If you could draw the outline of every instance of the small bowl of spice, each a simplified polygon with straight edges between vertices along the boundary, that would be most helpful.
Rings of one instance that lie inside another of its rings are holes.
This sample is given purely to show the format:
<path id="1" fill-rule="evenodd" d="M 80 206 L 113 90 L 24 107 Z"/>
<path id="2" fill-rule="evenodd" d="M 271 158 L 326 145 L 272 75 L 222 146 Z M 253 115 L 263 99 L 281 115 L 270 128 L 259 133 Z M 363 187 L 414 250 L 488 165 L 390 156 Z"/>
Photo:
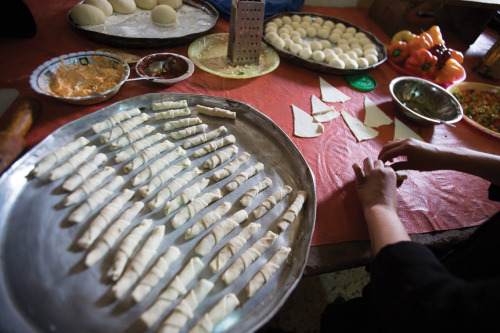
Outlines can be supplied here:
<path id="1" fill-rule="evenodd" d="M 88 52 L 79 52 L 60 56 L 47 61 L 38 67 L 32 74 L 30 78 L 30 83 L 33 89 L 38 93 L 64 101 L 71 104 L 84 105 L 97 104 L 110 98 L 116 94 L 122 85 L 128 78 L 130 74 L 130 69 L 128 64 L 124 60 L 117 56 L 109 53 L 96 51 L 90 51 Z"/>
<path id="2" fill-rule="evenodd" d="M 168 85 L 172 85 L 186 79 L 192 75 L 194 71 L 194 64 L 190 59 L 181 55 L 172 53 L 156 53 L 144 57 L 137 62 L 135 69 L 138 75 L 143 78 L 152 78 L 152 82 Z"/>
<path id="3" fill-rule="evenodd" d="M 411 120 L 421 125 L 427 125 L 446 124 L 451 125 L 461 120 L 463 116 L 463 110 L 460 104 L 452 94 L 442 87 L 427 80 L 414 77 L 400 77 L 391 81 L 389 88 L 392 97 L 402 114 Z"/>

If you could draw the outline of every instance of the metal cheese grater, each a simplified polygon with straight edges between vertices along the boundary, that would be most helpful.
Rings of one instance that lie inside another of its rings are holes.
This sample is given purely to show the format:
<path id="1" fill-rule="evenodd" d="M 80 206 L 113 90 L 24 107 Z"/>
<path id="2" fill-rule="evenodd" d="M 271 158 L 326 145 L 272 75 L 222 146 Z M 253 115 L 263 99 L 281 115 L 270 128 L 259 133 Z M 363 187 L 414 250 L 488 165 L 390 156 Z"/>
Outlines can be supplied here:
<path id="1" fill-rule="evenodd" d="M 265 7 L 265 0 L 232 0 L 229 37 L 228 46 L 228 55 L 229 59 L 233 65 L 246 65 L 259 63 L 263 26 Z"/>

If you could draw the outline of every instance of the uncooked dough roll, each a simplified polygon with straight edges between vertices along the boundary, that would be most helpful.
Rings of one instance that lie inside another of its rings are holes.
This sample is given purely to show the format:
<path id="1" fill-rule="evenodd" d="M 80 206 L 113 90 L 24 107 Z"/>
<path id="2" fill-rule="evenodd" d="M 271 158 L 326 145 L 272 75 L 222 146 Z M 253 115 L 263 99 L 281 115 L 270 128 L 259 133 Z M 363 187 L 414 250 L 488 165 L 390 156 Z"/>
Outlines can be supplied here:
<path id="1" fill-rule="evenodd" d="M 188 116 L 191 115 L 191 111 L 188 107 L 184 107 L 186 108 L 167 110 L 169 111 L 158 112 L 154 114 L 154 119 L 157 120 L 170 119 L 184 116 Z"/>
<path id="2" fill-rule="evenodd" d="M 119 123 L 126 120 L 130 119 L 135 116 L 139 115 L 142 111 L 138 108 L 134 108 L 118 112 L 111 116 L 107 119 L 101 122 L 92 125 L 92 128 L 95 133 L 99 133 L 110 128 Z M 103 1 L 107 2 L 106 0 Z"/>
<path id="3" fill-rule="evenodd" d="M 137 186 L 156 174 L 178 158 L 186 154 L 186 151 L 179 146 L 172 151 L 159 158 L 149 165 L 143 170 L 136 175 L 131 181 L 133 186 Z"/>
<path id="4" fill-rule="evenodd" d="M 136 157 L 129 163 L 124 166 L 125 173 L 128 173 L 138 168 L 163 152 L 171 148 L 174 144 L 168 140 L 164 140 L 164 141 L 148 148 L 143 151 L 140 155 Z"/>
<path id="5" fill-rule="evenodd" d="M 89 143 L 89 140 L 84 137 L 79 137 L 79 138 L 58 149 L 52 153 L 43 158 L 36 166 L 33 170 L 33 174 L 37 177 L 41 175 L 49 170 L 55 165 L 60 162 L 65 158 Z"/>
<path id="6" fill-rule="evenodd" d="M 100 139 L 101 143 L 106 143 L 111 141 L 117 138 L 126 133 L 129 133 L 132 129 L 149 120 L 150 118 L 146 113 L 142 113 L 138 115 L 119 124 L 111 130 L 100 135 Z"/>
<path id="7" fill-rule="evenodd" d="M 159 187 L 165 184 L 176 175 L 191 165 L 191 161 L 187 158 L 171 166 L 164 170 L 156 176 L 145 185 L 139 188 L 139 193 L 144 197 L 146 197 Z"/>
<path id="8" fill-rule="evenodd" d="M 200 193 L 205 189 L 209 182 L 209 179 L 203 178 L 198 181 L 192 185 L 183 190 L 180 194 L 170 201 L 166 202 L 164 209 L 165 215 L 168 215 L 182 206 L 186 204 L 192 200 Z"/>
<path id="9" fill-rule="evenodd" d="M 167 5 L 157 5 L 152 9 L 151 14 L 151 18 L 154 23 L 161 24 L 168 24 L 172 23 L 177 22 L 177 14 L 175 10 L 171 7 Z"/>
<path id="10" fill-rule="evenodd" d="M 205 143 L 218 137 L 226 133 L 227 133 L 227 128 L 224 126 L 220 126 L 220 127 L 214 130 L 207 133 L 204 133 L 195 137 L 185 140 L 182 145 L 185 149 L 189 148 Z"/>
<path id="11" fill-rule="evenodd" d="M 155 133 L 155 134 L 148 136 L 145 138 L 135 142 L 129 147 L 116 154 L 115 158 L 115 162 L 120 163 L 128 159 L 134 155 L 140 152 L 149 147 L 155 143 L 166 138 L 167 136 L 161 133 Z"/>
<path id="12" fill-rule="evenodd" d="M 69 15 L 75 24 L 84 26 L 87 25 L 93 25 L 104 24 L 106 20 L 106 16 L 103 11 L 99 8 L 95 6 L 88 4 L 77 4 L 71 8 Z"/>
<path id="13" fill-rule="evenodd" d="M 247 294 L 249 298 L 253 296 L 266 282 L 268 282 L 288 256 L 291 250 L 291 247 L 281 247 L 269 260 L 253 278 L 251 279 L 246 288 Z"/>
<path id="14" fill-rule="evenodd" d="M 96 146 L 85 146 L 79 151 L 62 164 L 51 171 L 50 176 L 50 180 L 53 181 L 63 177 L 72 172 L 79 166 L 85 162 L 92 153 L 96 150 Z"/>
<path id="15" fill-rule="evenodd" d="M 225 202 L 210 212 L 205 215 L 199 220 L 193 224 L 193 226 L 185 231 L 185 240 L 190 239 L 197 236 L 212 225 L 217 221 L 225 214 L 228 212 L 232 205 L 230 202 Z"/>
<path id="16" fill-rule="evenodd" d="M 218 323 L 220 322 L 232 312 L 239 305 L 239 301 L 235 294 L 231 293 L 222 298 L 209 312 L 205 314 L 201 320 L 188 332 L 191 333 L 202 333 L 211 332 Z"/>
<path id="17" fill-rule="evenodd" d="M 122 148 L 143 138 L 154 131 L 155 130 L 154 126 L 146 125 L 127 133 L 126 135 L 111 143 L 110 145 L 110 149 L 111 151 L 116 150 Z"/>
<path id="18" fill-rule="evenodd" d="M 235 139 L 234 135 L 229 135 L 217 140 L 209 143 L 205 145 L 201 148 L 193 152 L 193 156 L 196 157 L 200 157 L 212 152 L 216 151 L 217 149 L 221 148 L 230 144 L 234 144 L 236 140 Z"/>
<path id="19" fill-rule="evenodd" d="M 216 153 L 216 154 L 205 161 L 203 166 L 208 169 L 212 169 L 228 160 L 234 155 L 238 152 L 238 147 L 234 145 L 230 146 L 230 147 Z"/>
<path id="20" fill-rule="evenodd" d="M 191 170 L 185 172 L 181 175 L 168 184 L 167 186 L 157 193 L 156 197 L 147 204 L 153 210 L 161 207 L 170 196 L 187 184 L 196 177 L 203 172 L 196 167 Z"/>
<path id="21" fill-rule="evenodd" d="M 220 189 L 216 189 L 212 191 L 204 194 L 195 199 L 185 207 L 182 209 L 172 218 L 171 223 L 174 228 L 177 228 L 184 224 L 185 222 L 194 216 L 200 211 L 205 208 L 210 204 L 218 199 L 222 198 L 223 194 Z"/>
<path id="22" fill-rule="evenodd" d="M 81 200 L 86 196 L 93 192 L 102 184 L 103 180 L 115 172 L 114 168 L 107 166 L 105 166 L 102 170 L 94 175 L 88 179 L 79 187 L 71 193 L 66 197 L 63 203 L 66 207 L 76 203 Z"/>
<path id="23" fill-rule="evenodd" d="M 265 214 L 272 208 L 275 206 L 285 198 L 292 190 L 293 189 L 289 186 L 287 185 L 277 191 L 272 195 L 265 199 L 253 212 L 255 217 L 258 218 L 262 217 Z"/>
<path id="24" fill-rule="evenodd" d="M 171 136 L 175 139 L 181 139 L 199 133 L 205 132 L 208 127 L 208 125 L 204 124 L 201 124 L 197 125 L 191 126 L 181 130 L 174 132 L 171 133 Z"/>
<path id="25" fill-rule="evenodd" d="M 197 112 L 203 114 L 211 116 L 226 118 L 235 119 L 236 117 L 236 112 L 216 107 L 209 107 L 201 105 L 196 105 L 195 108 Z"/>
<path id="26" fill-rule="evenodd" d="M 252 187 L 244 194 L 240 200 L 240 203 L 245 207 L 249 206 L 255 197 L 262 191 L 268 187 L 272 184 L 272 180 L 270 178 L 266 177 L 263 180 Z"/>
<path id="27" fill-rule="evenodd" d="M 183 119 L 166 122 L 161 126 L 164 131 L 168 131 L 180 128 L 185 127 L 201 124 L 202 122 L 200 118 L 198 117 L 194 117 L 196 118 L 185 118 Z"/>
<path id="28" fill-rule="evenodd" d="M 176 109 L 187 108 L 188 106 L 187 100 L 180 100 L 178 101 L 165 101 L 154 103 L 151 104 L 151 110 L 154 111 L 172 109 Z"/>
<path id="29" fill-rule="evenodd" d="M 226 189 L 229 191 L 233 191 L 238 187 L 240 186 L 247 180 L 263 170 L 264 169 L 264 165 L 262 163 L 258 162 L 255 166 L 252 166 L 247 169 L 239 174 L 231 181 L 226 185 Z"/>
<path id="30" fill-rule="evenodd" d="M 278 221 L 278 227 L 283 233 L 287 229 L 290 224 L 295 220 L 298 214 L 302 208 L 305 201 L 307 197 L 307 192 L 300 190 L 297 194 L 296 198 L 286 211 Z"/>
<path id="31" fill-rule="evenodd" d="M 83 165 L 70 177 L 63 183 L 62 188 L 67 191 L 72 191 L 78 187 L 81 183 L 87 179 L 89 175 L 97 169 L 100 165 L 104 163 L 107 159 L 106 155 L 102 153 L 99 153 L 92 158 L 92 160 Z"/>
<path id="32" fill-rule="evenodd" d="M 223 168 L 214 172 L 213 177 L 214 181 L 219 181 L 229 176 L 249 160 L 250 154 L 246 152 L 243 152 L 240 156 L 231 162 L 229 163 Z"/>

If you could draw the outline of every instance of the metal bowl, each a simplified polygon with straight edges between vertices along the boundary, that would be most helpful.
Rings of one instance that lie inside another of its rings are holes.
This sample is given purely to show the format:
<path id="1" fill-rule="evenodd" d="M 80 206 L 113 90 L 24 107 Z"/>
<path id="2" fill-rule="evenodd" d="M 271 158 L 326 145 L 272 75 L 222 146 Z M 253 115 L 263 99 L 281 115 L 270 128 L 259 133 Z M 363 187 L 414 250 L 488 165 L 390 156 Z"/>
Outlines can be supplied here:
<path id="1" fill-rule="evenodd" d="M 392 97 L 402 114 L 411 120 L 421 125 L 452 124 L 461 120 L 463 116 L 463 110 L 460 104 L 452 94 L 442 87 L 424 79 L 413 77 L 400 77 L 391 81 L 389 87 Z"/>
<path id="2" fill-rule="evenodd" d="M 190 59 L 181 55 L 172 53 L 155 53 L 142 58 L 136 65 L 135 70 L 140 77 L 149 78 L 159 77 L 159 79 L 153 79 L 152 82 L 168 85 L 172 85 L 186 79 L 192 75 L 194 71 L 194 64 Z"/>
<path id="3" fill-rule="evenodd" d="M 87 52 L 80 52 L 59 56 L 47 61 L 38 67 L 32 74 L 30 78 L 30 85 L 36 92 L 71 104 L 84 105 L 96 104 L 104 101 L 110 98 L 116 94 L 122 85 L 130 75 L 130 67 L 124 60 L 117 56 L 109 53 L 96 51 L 91 51 Z M 101 65 L 103 63 L 107 65 L 114 66 L 123 71 L 120 81 L 114 87 L 102 92 L 96 92 L 84 97 L 64 97 L 56 94 L 50 89 L 50 84 L 58 69 L 62 66 L 73 65 L 80 65 L 85 66 L 89 64 Z"/>

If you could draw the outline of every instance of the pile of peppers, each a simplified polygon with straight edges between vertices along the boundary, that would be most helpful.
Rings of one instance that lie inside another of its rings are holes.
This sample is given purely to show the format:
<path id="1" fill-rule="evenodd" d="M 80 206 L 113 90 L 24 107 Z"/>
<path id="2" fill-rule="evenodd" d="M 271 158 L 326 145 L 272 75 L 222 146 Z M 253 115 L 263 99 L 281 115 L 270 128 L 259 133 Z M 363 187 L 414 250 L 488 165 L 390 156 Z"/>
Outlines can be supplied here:
<path id="1" fill-rule="evenodd" d="M 464 58 L 463 54 L 456 50 L 446 47 L 442 34 L 438 25 L 434 25 L 428 30 L 418 35 L 413 34 L 411 31 L 405 30 L 399 32 L 394 35 L 388 48 L 388 56 L 389 60 L 402 67 L 414 75 L 432 80 L 439 83 L 450 83 L 463 75 L 465 70 L 462 65 Z"/>

